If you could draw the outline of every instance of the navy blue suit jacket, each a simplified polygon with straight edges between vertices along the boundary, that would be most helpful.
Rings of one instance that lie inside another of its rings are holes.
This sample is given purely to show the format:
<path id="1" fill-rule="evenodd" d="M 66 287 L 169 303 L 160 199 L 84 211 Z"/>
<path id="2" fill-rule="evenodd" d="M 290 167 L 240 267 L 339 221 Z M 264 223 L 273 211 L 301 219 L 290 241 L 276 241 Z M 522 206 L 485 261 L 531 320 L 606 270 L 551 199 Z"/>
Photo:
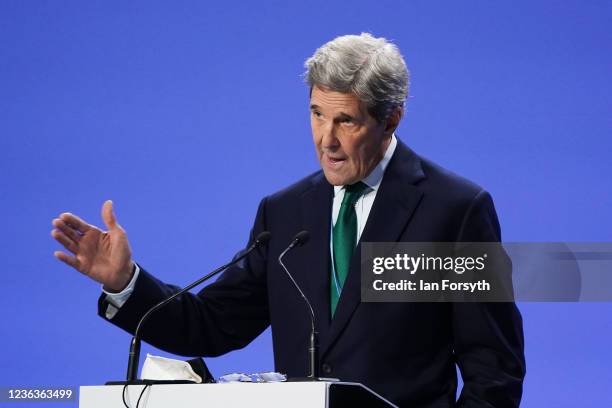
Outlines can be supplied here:
<path id="1" fill-rule="evenodd" d="M 253 253 L 242 262 L 223 273 L 219 279 L 196 294 L 181 297 L 154 315 L 143 330 L 144 341 L 178 355 L 215 356 L 246 346 L 271 324 L 276 370 L 292 376 L 304 376 L 307 372 L 307 345 L 310 321 L 306 306 L 277 262 L 277 257 L 298 231 L 310 231 L 310 242 L 293 250 L 285 259 L 286 265 L 313 304 L 320 336 L 320 367 L 322 375 L 365 384 L 394 403 L 405 407 L 516 407 L 520 401 L 525 367 L 521 316 L 514 303 L 360 303 L 360 247 L 356 249 L 349 274 L 334 317 L 330 319 L 330 235 L 333 189 L 320 170 L 277 193 L 263 199 L 259 206 L 250 239 L 265 230 L 272 231 L 272 238 L 267 247 Z M 479 187 L 418 156 L 400 141 L 387 168 L 361 238 L 365 242 L 413 241 L 417 242 L 500 241 L 500 228 L 490 195 Z M 111 321 L 131 333 L 147 309 L 177 290 L 142 270 L 132 295 Z M 465 383 L 460 399 L 456 404 L 456 363 Z M 99 314 L 104 317 L 106 302 L 103 295 L 99 302 Z"/>

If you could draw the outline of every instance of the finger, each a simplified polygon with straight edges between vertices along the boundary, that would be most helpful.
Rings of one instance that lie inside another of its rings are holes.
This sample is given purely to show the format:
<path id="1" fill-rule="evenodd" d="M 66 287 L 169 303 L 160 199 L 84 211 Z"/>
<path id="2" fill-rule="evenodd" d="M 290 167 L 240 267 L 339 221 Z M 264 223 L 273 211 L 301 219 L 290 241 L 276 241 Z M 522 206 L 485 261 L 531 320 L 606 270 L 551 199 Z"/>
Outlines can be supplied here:
<path id="1" fill-rule="evenodd" d="M 55 219 L 52 221 L 52 225 L 58 229 L 65 235 L 73 241 L 78 244 L 78 243 L 81 239 L 81 235 L 74 229 L 69 225 L 62 220 L 60 219 Z"/>
<path id="2" fill-rule="evenodd" d="M 54 251 L 54 256 L 61 261 L 74 268 L 78 270 L 79 270 L 79 264 L 78 260 L 74 257 L 66 254 L 60 251 Z"/>
<path id="3" fill-rule="evenodd" d="M 77 216 L 73 214 L 69 213 L 64 213 L 60 215 L 60 219 L 71 226 L 75 229 L 82 233 L 84 233 L 88 231 L 94 227 L 87 223 Z"/>
<path id="4" fill-rule="evenodd" d="M 61 244 L 68 250 L 74 254 L 78 253 L 78 244 L 77 244 L 63 233 L 56 229 L 51 231 L 51 235 Z"/>
<path id="5" fill-rule="evenodd" d="M 110 199 L 104 202 L 102 209 L 102 217 L 104 222 L 110 231 L 119 227 L 116 218 L 113 208 L 113 203 Z"/>

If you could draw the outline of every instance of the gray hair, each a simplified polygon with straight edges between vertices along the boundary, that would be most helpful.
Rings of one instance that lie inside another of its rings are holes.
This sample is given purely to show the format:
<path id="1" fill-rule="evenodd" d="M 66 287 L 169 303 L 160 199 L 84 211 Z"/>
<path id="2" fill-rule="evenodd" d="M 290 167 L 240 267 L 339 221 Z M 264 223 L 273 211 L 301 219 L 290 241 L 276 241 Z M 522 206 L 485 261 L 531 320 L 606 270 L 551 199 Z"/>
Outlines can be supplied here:
<path id="1" fill-rule="evenodd" d="M 366 104 L 368 111 L 377 121 L 382 122 L 398 107 L 403 107 L 408 94 L 409 78 L 409 73 L 403 58 L 397 46 L 383 38 L 376 38 L 367 32 L 360 35 L 347 35 L 338 37 L 317 49 L 313 56 L 307 59 L 305 63 L 306 70 L 305 75 L 306 81 L 310 87 L 319 86 L 338 92 L 355 94 L 360 100 Z"/>

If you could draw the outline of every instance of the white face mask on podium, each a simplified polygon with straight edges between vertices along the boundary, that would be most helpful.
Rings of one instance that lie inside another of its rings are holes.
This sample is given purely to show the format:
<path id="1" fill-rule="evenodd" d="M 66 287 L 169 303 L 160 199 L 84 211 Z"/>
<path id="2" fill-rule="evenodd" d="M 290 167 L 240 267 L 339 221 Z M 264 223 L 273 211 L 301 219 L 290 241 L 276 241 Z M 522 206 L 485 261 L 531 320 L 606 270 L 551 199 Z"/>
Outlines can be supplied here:
<path id="1" fill-rule="evenodd" d="M 145 380 L 184 380 L 191 381 L 195 383 L 202 383 L 203 381 L 201 377 L 194 371 L 190 364 L 185 361 L 173 359 L 147 354 L 146 359 L 143 365 L 141 373 L 141 379 Z"/>

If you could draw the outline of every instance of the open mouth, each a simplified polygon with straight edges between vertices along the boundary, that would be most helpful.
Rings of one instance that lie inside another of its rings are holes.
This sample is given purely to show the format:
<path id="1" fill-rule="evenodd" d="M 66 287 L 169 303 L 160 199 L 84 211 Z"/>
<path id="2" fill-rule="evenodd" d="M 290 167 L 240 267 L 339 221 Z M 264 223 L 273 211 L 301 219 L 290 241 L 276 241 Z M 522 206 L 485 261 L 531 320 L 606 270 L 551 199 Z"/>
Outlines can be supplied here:
<path id="1" fill-rule="evenodd" d="M 327 156 L 327 161 L 332 165 L 337 165 L 342 163 L 342 162 L 346 161 L 346 158 L 340 157 L 333 157 Z"/>

